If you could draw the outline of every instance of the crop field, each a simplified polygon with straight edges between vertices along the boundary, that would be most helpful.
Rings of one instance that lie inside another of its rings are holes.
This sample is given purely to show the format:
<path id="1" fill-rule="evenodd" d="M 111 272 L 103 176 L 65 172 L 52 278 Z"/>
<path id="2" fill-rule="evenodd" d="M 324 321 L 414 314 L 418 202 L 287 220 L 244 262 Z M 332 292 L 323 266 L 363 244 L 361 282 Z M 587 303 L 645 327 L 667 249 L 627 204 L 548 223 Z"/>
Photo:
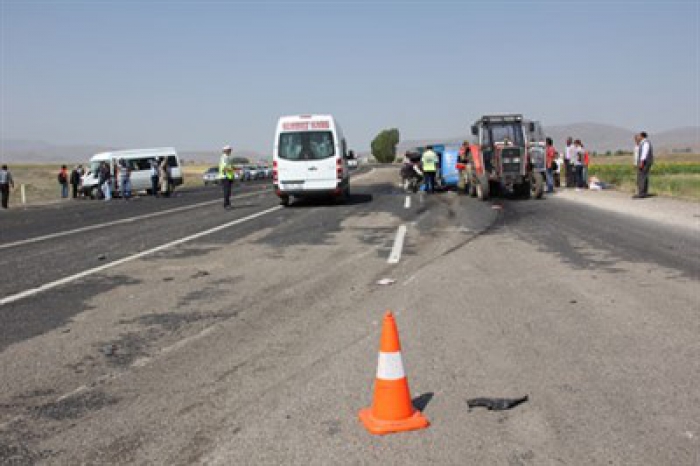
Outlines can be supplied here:
<path id="1" fill-rule="evenodd" d="M 685 156 L 679 157 L 680 161 L 675 161 L 667 156 L 658 157 L 651 170 L 649 190 L 651 194 L 673 197 L 689 200 L 700 201 L 700 156 Z M 599 157 L 594 158 L 589 169 L 589 176 L 595 176 L 607 183 L 614 185 L 617 189 L 628 192 L 634 192 L 636 188 L 636 170 L 633 165 L 631 157 L 627 157 L 626 163 L 619 162 L 620 157 Z M 609 159 L 618 158 L 618 163 L 606 163 L 607 161 L 601 163 L 600 159 Z"/>

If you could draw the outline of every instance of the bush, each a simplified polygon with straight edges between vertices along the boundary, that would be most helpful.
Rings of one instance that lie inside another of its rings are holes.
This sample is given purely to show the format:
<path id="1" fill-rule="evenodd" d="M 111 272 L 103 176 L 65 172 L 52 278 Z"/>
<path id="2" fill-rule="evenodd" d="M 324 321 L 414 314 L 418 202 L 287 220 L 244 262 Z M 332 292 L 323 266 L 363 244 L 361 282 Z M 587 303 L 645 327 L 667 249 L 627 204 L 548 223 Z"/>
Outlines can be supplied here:
<path id="1" fill-rule="evenodd" d="M 379 163 L 391 163 L 394 161 L 396 154 L 396 145 L 398 144 L 400 135 L 398 129 L 394 128 L 381 131 L 373 140 L 371 144 L 372 155 L 376 158 Z"/>

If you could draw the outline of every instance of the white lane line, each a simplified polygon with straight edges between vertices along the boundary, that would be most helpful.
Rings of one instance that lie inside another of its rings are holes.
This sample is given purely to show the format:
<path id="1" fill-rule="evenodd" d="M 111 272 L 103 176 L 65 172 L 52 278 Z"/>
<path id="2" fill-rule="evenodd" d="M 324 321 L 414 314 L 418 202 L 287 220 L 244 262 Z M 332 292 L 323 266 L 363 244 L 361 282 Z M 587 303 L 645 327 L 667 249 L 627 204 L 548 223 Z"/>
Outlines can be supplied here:
<path id="1" fill-rule="evenodd" d="M 280 205 L 256 213 L 218 226 L 156 247 L 88 270 L 51 282 L 45 284 L 36 288 L 34 288 L 12 295 L 0 299 L 0 306 L 14 302 L 43 292 L 79 279 L 102 271 L 140 258 L 167 249 L 217 232 L 225 229 L 254 219 L 281 209 L 284 207 Z"/>
<path id="2" fill-rule="evenodd" d="M 65 236 L 115 225 L 129 223 L 144 219 L 166 215 L 171 213 L 189 210 L 204 206 L 223 202 L 219 199 L 165 210 L 147 214 L 122 219 L 83 227 L 36 237 L 0 245 L 0 249 L 4 249 L 18 246 L 47 240 Z M 257 192 L 244 194 L 232 197 L 238 199 L 254 196 L 268 191 L 266 188 Z"/>
<path id="3" fill-rule="evenodd" d="M 399 262 L 401 257 L 404 241 L 405 235 L 408 228 L 404 225 L 400 225 L 398 229 L 392 249 L 389 257 L 387 261 L 390 264 L 395 264 Z"/>
<path id="4" fill-rule="evenodd" d="M 410 195 L 406 195 L 404 206 L 405 209 L 410 209 L 411 205 L 411 199 Z"/>

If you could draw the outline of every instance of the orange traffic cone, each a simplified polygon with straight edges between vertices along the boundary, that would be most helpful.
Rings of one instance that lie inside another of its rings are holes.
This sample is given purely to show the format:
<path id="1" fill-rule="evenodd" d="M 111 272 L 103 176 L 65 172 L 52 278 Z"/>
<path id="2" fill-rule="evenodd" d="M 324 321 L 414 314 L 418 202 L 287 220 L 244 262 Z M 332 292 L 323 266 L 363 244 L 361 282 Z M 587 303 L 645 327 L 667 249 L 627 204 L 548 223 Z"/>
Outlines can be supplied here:
<path id="1" fill-rule="evenodd" d="M 413 408 L 407 380 L 402 363 L 400 343 L 396 324 L 392 313 L 388 311 L 385 316 L 382 331 L 376 382 L 372 407 L 361 410 L 359 414 L 360 419 L 370 433 L 380 435 L 397 432 L 421 429 L 428 427 L 429 421 L 417 410 Z"/>

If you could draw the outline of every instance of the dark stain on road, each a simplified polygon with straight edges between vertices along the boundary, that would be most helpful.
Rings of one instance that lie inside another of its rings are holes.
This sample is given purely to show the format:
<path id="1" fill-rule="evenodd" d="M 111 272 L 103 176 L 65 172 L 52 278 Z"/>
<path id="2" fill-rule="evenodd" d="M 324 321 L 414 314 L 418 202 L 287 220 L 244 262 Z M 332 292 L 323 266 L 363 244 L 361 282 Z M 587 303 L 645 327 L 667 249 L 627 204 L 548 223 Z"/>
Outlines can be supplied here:
<path id="1" fill-rule="evenodd" d="M 69 419 L 77 419 L 89 413 L 118 403 L 119 399 L 108 395 L 100 391 L 86 391 L 55 401 L 44 404 L 35 408 L 34 414 L 40 417 L 47 418 L 58 421 Z"/>
<path id="2" fill-rule="evenodd" d="M 75 316 L 92 308 L 88 303 L 93 297 L 119 287 L 138 285 L 141 281 L 124 275 L 108 276 L 102 276 L 96 275 L 82 280 L 79 285 L 82 291 L 76 294 L 72 287 L 60 287 L 45 293 L 41 293 L 29 300 L 23 300 L 0 307 L 0 351 L 15 343 L 38 336 L 65 325 Z"/>

